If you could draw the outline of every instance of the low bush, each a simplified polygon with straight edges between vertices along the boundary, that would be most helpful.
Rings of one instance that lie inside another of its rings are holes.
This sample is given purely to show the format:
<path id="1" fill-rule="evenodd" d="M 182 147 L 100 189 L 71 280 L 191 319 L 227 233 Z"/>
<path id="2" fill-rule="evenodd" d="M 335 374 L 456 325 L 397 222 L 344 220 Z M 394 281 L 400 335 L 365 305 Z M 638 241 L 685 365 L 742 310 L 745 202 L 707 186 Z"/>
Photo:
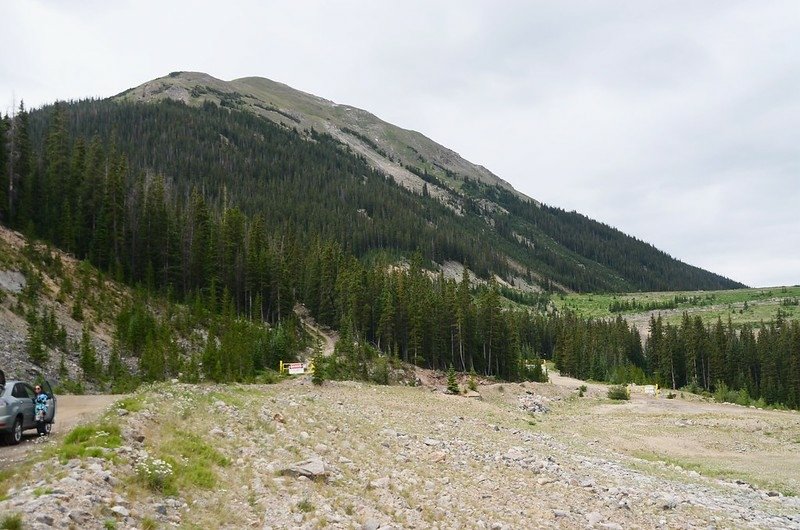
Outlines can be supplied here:
<path id="1" fill-rule="evenodd" d="M 630 396 L 627 387 L 623 385 L 617 385 L 611 386 L 608 390 L 608 397 L 613 400 L 629 400 Z"/>

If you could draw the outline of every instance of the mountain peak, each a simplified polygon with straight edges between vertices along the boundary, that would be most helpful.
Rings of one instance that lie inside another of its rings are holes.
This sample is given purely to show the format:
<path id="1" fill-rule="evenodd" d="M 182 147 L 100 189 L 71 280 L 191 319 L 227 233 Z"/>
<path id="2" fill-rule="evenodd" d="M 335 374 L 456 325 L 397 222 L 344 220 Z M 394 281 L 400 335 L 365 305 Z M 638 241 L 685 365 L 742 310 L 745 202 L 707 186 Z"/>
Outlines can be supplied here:
<path id="1" fill-rule="evenodd" d="M 452 196 L 458 195 L 463 183 L 470 180 L 506 189 L 527 200 L 532 200 L 518 192 L 508 183 L 484 167 L 467 161 L 457 153 L 435 142 L 419 132 L 398 127 L 382 120 L 368 111 L 349 105 L 336 103 L 327 99 L 295 89 L 285 84 L 262 77 L 245 77 L 226 82 L 203 72 L 182 72 L 168 74 L 121 93 L 115 98 L 134 101 L 148 102 L 170 99 L 180 101 L 190 105 L 201 105 L 208 101 L 219 105 L 253 113 L 290 128 L 301 130 L 312 129 L 329 134 L 365 158 L 375 168 L 391 176 L 401 185 L 418 193 L 426 186 L 429 193 L 446 204 L 453 204 Z"/>

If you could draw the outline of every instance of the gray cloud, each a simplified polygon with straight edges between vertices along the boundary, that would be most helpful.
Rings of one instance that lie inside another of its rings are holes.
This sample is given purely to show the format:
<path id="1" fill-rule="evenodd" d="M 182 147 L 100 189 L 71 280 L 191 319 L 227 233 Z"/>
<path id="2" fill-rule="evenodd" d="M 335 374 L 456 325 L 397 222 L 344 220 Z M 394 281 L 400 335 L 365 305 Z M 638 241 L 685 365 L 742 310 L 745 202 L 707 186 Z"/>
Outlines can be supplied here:
<path id="1" fill-rule="evenodd" d="M 682 259 L 752 285 L 800 284 L 800 231 L 796 212 L 800 199 L 800 52 L 800 9 L 794 1 L 742 1 L 674 2 L 636 1 L 494 2 L 469 1 L 305 2 L 249 0 L 229 3 L 149 0 L 117 2 L 51 0 L 4 4 L 0 40 L 0 109 L 10 107 L 13 93 L 35 106 L 58 99 L 110 95 L 173 70 L 200 70 L 225 79 L 253 75 L 265 76 L 333 100 L 364 108 L 399 126 L 416 129 L 492 170 L 532 197 L 609 223 Z"/>

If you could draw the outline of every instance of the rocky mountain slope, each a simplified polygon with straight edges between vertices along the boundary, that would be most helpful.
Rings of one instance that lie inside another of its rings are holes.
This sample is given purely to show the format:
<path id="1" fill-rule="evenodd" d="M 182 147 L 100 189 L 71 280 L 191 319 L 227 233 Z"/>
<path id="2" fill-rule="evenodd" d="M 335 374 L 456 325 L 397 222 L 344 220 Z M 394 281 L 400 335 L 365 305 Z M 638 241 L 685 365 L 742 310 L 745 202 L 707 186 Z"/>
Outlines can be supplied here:
<path id="1" fill-rule="evenodd" d="M 110 355 L 115 319 L 120 308 L 131 299 L 130 289 L 110 280 L 88 264 L 80 262 L 68 255 L 42 243 L 30 243 L 22 234 L 0 226 L 0 365 L 7 377 L 29 380 L 41 375 L 51 380 L 57 385 L 77 383 L 83 379 L 83 373 L 79 365 L 81 344 L 84 328 L 99 362 L 106 364 Z M 39 323 L 52 315 L 52 322 L 57 334 L 63 333 L 63 338 L 48 342 L 45 337 L 38 337 L 43 347 L 43 361 L 35 362 L 29 354 L 29 343 L 33 333 L 41 333 L 41 324 L 31 325 L 33 315 Z M 136 367 L 136 359 L 122 359 L 132 368 Z"/>
<path id="2" fill-rule="evenodd" d="M 796 446 L 800 430 L 797 414 L 704 403 L 691 396 L 671 400 L 635 394 L 629 404 L 611 404 L 604 396 L 605 387 L 591 384 L 581 399 L 574 390 L 578 381 L 555 377 L 556 384 L 480 385 L 481 400 L 443 394 L 437 387 L 382 387 L 346 382 L 314 386 L 303 377 L 268 386 L 190 386 L 171 383 L 145 388 L 116 405 L 100 420 L 77 430 L 62 443 L 47 441 L 31 471 L 1 483 L 6 493 L 0 512 L 18 517 L 27 527 L 148 528 L 171 525 L 210 528 L 493 528 L 800 528 L 800 505 Z"/>
<path id="3" fill-rule="evenodd" d="M 417 132 L 400 128 L 384 121 L 364 110 L 347 105 L 342 105 L 292 88 L 287 85 L 260 77 L 247 77 L 230 81 L 224 81 L 200 72 L 176 72 L 162 78 L 156 79 L 124 92 L 117 97 L 123 100 L 146 102 L 171 99 L 194 105 L 210 102 L 250 112 L 297 130 L 313 129 L 330 134 L 366 158 L 370 164 L 395 178 L 400 184 L 420 192 L 425 181 L 418 175 L 425 172 L 447 185 L 439 186 L 428 182 L 429 190 L 440 195 L 455 192 L 461 185 L 455 177 L 469 179 L 513 191 L 512 186 L 485 168 L 463 159 L 460 155 Z"/>

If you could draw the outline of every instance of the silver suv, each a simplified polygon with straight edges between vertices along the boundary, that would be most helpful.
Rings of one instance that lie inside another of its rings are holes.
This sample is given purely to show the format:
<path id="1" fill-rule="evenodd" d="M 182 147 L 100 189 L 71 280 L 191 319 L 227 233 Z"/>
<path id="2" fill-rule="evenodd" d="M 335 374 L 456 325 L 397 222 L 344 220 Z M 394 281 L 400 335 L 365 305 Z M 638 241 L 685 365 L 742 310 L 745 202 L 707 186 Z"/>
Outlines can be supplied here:
<path id="1" fill-rule="evenodd" d="M 19 444 L 23 437 L 23 431 L 36 428 L 35 413 L 35 399 L 36 395 L 33 386 L 26 382 L 15 380 L 6 381 L 4 372 L 0 369 L 0 433 L 4 436 L 6 443 L 14 445 Z M 45 427 L 47 434 L 51 431 L 55 416 L 56 408 L 56 398 L 48 381 L 41 381 L 42 390 L 48 397 L 48 406 Z"/>

